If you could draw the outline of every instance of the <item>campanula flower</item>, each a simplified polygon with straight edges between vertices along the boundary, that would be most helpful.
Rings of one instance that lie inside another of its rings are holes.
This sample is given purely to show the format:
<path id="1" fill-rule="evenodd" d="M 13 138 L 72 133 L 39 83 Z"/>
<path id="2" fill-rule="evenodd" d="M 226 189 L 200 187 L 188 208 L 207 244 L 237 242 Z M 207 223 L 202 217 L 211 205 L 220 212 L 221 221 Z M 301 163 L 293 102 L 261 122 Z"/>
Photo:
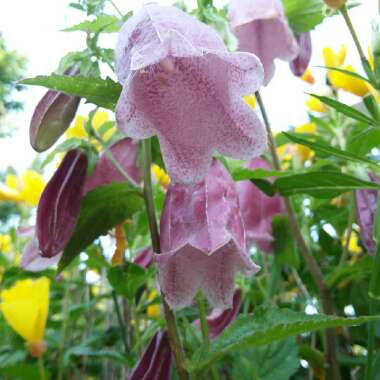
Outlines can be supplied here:
<path id="1" fill-rule="evenodd" d="M 161 253 L 155 256 L 158 267 L 158 278 L 161 290 L 170 307 L 175 308 L 185 307 L 190 305 L 196 292 L 201 289 L 213 307 L 226 308 L 231 307 L 234 291 L 234 274 L 238 271 L 247 276 L 255 273 L 259 269 L 250 259 L 245 248 L 245 233 L 235 185 L 228 172 L 215 158 L 205 180 L 193 185 L 170 184 L 167 192 L 160 223 L 161 237 Z"/>
<path id="2" fill-rule="evenodd" d="M 49 303 L 49 294 L 50 280 L 44 276 L 36 280 L 27 279 L 17 281 L 11 288 L 3 290 L 0 295 L 1 299 L 0 308 L 8 324 L 24 339 L 31 354 L 37 357 L 43 354 L 46 349 L 46 346 L 43 341 L 48 313 Z"/>
<path id="3" fill-rule="evenodd" d="M 211 164 L 212 155 L 215 150 L 224 155 L 236 158 L 245 159 L 253 155 L 258 155 L 266 149 L 266 136 L 264 128 L 255 113 L 243 102 L 242 97 L 254 93 L 261 86 L 263 79 L 263 69 L 261 63 L 252 53 L 229 53 L 218 35 L 212 28 L 174 7 L 166 7 L 150 4 L 129 19 L 121 29 L 116 49 L 116 72 L 123 89 L 116 108 L 116 118 L 118 126 L 130 137 L 143 140 L 157 134 L 167 170 L 172 182 L 187 183 L 196 183 L 204 178 Z"/>
<path id="4" fill-rule="evenodd" d="M 268 254 L 272 251 L 273 236 L 272 225 L 273 217 L 278 214 L 282 214 L 286 211 L 282 198 L 278 196 L 268 197 L 250 181 L 241 181 L 236 184 L 239 197 L 240 207 L 246 233 L 247 243 L 248 247 L 253 244 Z M 270 169 L 268 162 L 261 158 L 257 158 L 251 160 L 248 164 L 248 169 Z"/>
<path id="5" fill-rule="evenodd" d="M 293 33 L 289 26 L 286 18 L 281 0 L 231 0 L 228 13 L 232 30 L 235 34 L 239 42 L 238 50 L 254 53 L 260 59 L 264 67 L 265 77 L 265 85 L 267 85 L 273 77 L 275 69 L 274 60 L 277 58 L 290 62 L 296 58 L 299 52 L 297 42 Z"/>

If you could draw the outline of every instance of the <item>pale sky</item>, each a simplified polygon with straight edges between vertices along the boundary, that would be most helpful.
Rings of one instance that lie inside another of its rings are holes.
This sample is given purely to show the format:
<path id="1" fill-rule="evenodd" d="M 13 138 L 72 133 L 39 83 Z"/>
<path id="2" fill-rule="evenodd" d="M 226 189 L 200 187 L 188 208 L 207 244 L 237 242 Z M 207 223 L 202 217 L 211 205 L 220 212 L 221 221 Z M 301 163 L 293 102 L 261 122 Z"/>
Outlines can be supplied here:
<path id="1" fill-rule="evenodd" d="M 27 77 L 51 73 L 56 69 L 61 57 L 70 51 L 80 50 L 85 47 L 84 35 L 79 32 L 75 33 L 59 32 L 63 29 L 82 21 L 83 13 L 68 7 L 70 0 L 0 0 L 0 31 L 4 35 L 8 48 L 16 50 L 28 58 Z M 275 78 L 262 92 L 274 130 L 284 130 L 290 126 L 305 123 L 307 119 L 304 103 L 306 98 L 305 92 L 317 92 L 323 89 L 323 69 L 311 68 L 320 85 L 312 87 L 293 77 L 286 62 L 277 61 Z M 18 95 L 18 99 L 24 101 L 24 110 L 9 116 L 9 122 L 16 127 L 17 131 L 11 139 L 0 141 L 0 171 L 11 165 L 18 170 L 22 170 L 29 166 L 36 154 L 29 145 L 28 128 L 35 105 L 46 90 L 38 87 L 29 87 Z M 321 51 L 324 46 L 330 46 L 337 49 L 344 43 L 348 46 L 347 64 L 352 64 L 360 70 L 359 60 L 346 27 L 341 17 L 334 17 L 327 20 L 312 33 L 314 51 L 311 66 L 323 65 Z M 370 40 L 370 21 L 377 13 L 377 0 L 362 0 L 363 4 L 351 11 L 353 22 L 366 50 Z M 138 9 L 142 4 L 142 0 L 113 0 L 123 12 Z M 116 33 L 103 41 L 105 47 L 113 47 L 116 39 Z M 172 0 L 158 0 L 158 4 L 171 4 Z M 226 4 L 227 0 L 213 1 L 218 6 Z M 190 6 L 195 4 L 196 0 L 187 0 Z M 112 7 L 108 6 L 107 12 L 113 12 Z M 354 98 L 348 98 L 347 102 L 354 102 Z"/>

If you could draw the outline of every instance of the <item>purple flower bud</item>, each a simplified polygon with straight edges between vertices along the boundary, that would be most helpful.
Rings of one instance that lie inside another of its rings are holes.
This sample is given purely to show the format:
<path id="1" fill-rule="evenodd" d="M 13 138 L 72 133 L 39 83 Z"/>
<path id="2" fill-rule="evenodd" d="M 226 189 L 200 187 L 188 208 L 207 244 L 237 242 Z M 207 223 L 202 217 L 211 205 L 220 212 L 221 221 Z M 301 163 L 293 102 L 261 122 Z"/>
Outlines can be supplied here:
<path id="1" fill-rule="evenodd" d="M 66 130 L 70 125 L 76 113 L 81 98 L 67 95 L 63 93 L 51 90 L 49 90 L 42 98 L 37 105 L 34 112 L 31 120 L 29 132 L 30 136 L 30 142 L 33 148 L 38 152 L 42 152 L 50 148 Z M 65 73 L 67 75 L 74 76 L 79 74 L 79 70 L 74 67 L 70 67 Z"/>
<path id="2" fill-rule="evenodd" d="M 312 53 L 312 44 L 310 31 L 296 36 L 299 46 L 299 51 L 298 55 L 294 60 L 290 62 L 290 66 L 291 70 L 295 76 L 301 77 L 305 72 L 309 65 L 311 59 Z"/>
<path id="3" fill-rule="evenodd" d="M 250 181 L 241 181 L 236 184 L 239 197 L 239 201 L 247 239 L 247 246 L 254 244 L 264 252 L 269 253 L 273 250 L 272 246 L 273 238 L 272 225 L 273 217 L 277 214 L 283 214 L 285 210 L 283 199 L 279 196 L 268 197 L 261 191 Z M 251 159 L 248 165 L 249 169 L 270 169 L 270 165 L 262 158 Z"/>
<path id="4" fill-rule="evenodd" d="M 172 355 L 169 343 L 167 332 L 158 331 L 155 335 L 145 350 L 136 366 L 132 372 L 128 380 L 170 380 L 171 378 Z"/>
<path id="5" fill-rule="evenodd" d="M 119 162 L 121 167 L 129 174 L 131 178 L 138 182 L 140 181 L 140 170 L 136 164 L 137 154 L 137 147 L 135 142 L 128 138 L 125 138 L 112 145 L 109 149 L 115 159 Z M 101 155 L 94 171 L 86 181 L 85 186 L 85 193 L 99 186 L 116 182 L 122 182 L 126 180 L 103 151 Z"/>
<path id="6" fill-rule="evenodd" d="M 132 138 L 144 139 L 157 134 L 159 140 L 165 164 L 172 182 L 194 183 L 204 179 L 211 164 L 212 155 L 215 150 L 224 155 L 241 159 L 247 159 L 253 155 L 260 155 L 266 148 L 266 136 L 265 131 L 258 117 L 242 99 L 243 95 L 249 95 L 258 90 L 263 80 L 263 68 L 257 57 L 248 53 L 229 53 L 218 34 L 210 27 L 178 9 L 150 4 L 127 20 L 121 30 L 115 54 L 116 72 L 123 89 L 116 108 L 116 119 L 119 128 Z"/>
<path id="7" fill-rule="evenodd" d="M 148 247 L 139 251 L 137 255 L 134 259 L 133 263 L 140 266 L 144 268 L 147 268 L 152 264 L 154 255 L 152 247 Z"/>
<path id="8" fill-rule="evenodd" d="M 239 312 L 241 304 L 241 299 L 242 293 L 241 289 L 237 289 L 234 294 L 233 299 L 232 307 L 228 309 L 224 310 L 218 309 L 213 309 L 211 313 L 207 318 L 208 327 L 209 331 L 209 335 L 210 339 L 214 339 L 220 335 L 226 327 L 232 323 L 236 318 Z M 200 321 L 196 319 L 195 323 L 196 327 L 200 328 Z"/>
<path id="9" fill-rule="evenodd" d="M 37 211 L 37 229 L 36 229 L 40 252 L 42 257 L 52 257 L 58 254 L 62 251 L 69 240 L 74 230 L 79 213 L 88 163 L 87 156 L 82 152 L 78 150 L 71 150 L 65 156 L 59 167 L 47 185 L 41 197 Z"/>
<path id="10" fill-rule="evenodd" d="M 260 59 L 264 67 L 265 77 L 264 83 L 267 85 L 273 77 L 275 69 L 274 60 L 278 58 L 289 62 L 297 56 L 298 52 L 298 45 L 286 18 L 281 0 L 231 0 L 228 13 L 232 30 L 235 34 L 238 40 L 239 44 L 238 50 L 253 53 Z"/>
<path id="11" fill-rule="evenodd" d="M 201 289 L 209 301 L 214 307 L 231 308 L 234 291 L 234 278 L 235 272 L 239 271 L 246 275 L 252 275 L 260 269 L 250 259 L 245 248 L 245 236 L 235 184 L 226 170 L 218 161 L 214 160 L 206 178 L 200 183 L 192 185 L 170 184 L 167 192 L 160 223 L 162 253 L 155 256 L 158 267 L 158 278 L 161 290 L 168 304 L 173 308 L 189 306 L 196 292 Z"/>
<path id="12" fill-rule="evenodd" d="M 371 189 L 362 189 L 355 191 L 355 196 L 358 222 L 360 229 L 361 238 L 364 245 L 370 254 L 373 255 L 376 253 L 376 243 L 374 239 L 374 227 L 377 205 L 378 191 Z M 379 180 L 371 173 L 369 173 L 370 180 L 373 182 L 379 183 Z"/>

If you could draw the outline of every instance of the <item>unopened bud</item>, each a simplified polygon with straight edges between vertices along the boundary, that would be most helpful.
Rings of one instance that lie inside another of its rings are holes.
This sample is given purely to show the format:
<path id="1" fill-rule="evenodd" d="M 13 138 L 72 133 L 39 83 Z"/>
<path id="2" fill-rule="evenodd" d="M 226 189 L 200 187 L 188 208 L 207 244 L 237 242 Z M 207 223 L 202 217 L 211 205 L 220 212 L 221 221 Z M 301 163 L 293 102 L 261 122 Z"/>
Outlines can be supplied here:
<path id="1" fill-rule="evenodd" d="M 341 8 L 346 4 L 346 0 L 324 0 L 325 4 L 329 7 L 333 9 L 337 9 Z"/>
<path id="2" fill-rule="evenodd" d="M 41 341 L 37 342 L 28 342 L 27 344 L 27 348 L 32 357 L 37 358 L 41 357 L 46 351 L 47 350 L 47 346 L 45 342 L 44 341 Z"/>
<path id="3" fill-rule="evenodd" d="M 302 77 L 309 65 L 311 59 L 312 51 L 312 44 L 310 32 L 306 32 L 301 34 L 296 37 L 299 47 L 299 51 L 298 55 L 294 60 L 290 62 L 290 66 L 291 70 L 295 76 Z"/>

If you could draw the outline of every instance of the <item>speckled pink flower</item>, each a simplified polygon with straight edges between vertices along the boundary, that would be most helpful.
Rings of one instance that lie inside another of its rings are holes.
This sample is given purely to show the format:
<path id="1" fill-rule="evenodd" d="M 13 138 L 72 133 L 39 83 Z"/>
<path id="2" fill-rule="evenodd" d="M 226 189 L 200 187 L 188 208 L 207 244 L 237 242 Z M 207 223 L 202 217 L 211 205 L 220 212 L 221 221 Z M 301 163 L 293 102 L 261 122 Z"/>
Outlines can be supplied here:
<path id="1" fill-rule="evenodd" d="M 268 197 L 261 191 L 250 181 L 241 181 L 236 184 L 242 216 L 246 233 L 247 243 L 248 247 L 253 244 L 266 253 L 270 253 L 272 250 L 273 235 L 272 226 L 273 217 L 277 214 L 282 214 L 286 211 L 282 198 L 278 196 Z M 249 169 L 270 169 L 270 165 L 262 158 L 251 159 L 248 165 Z"/>
<path id="2" fill-rule="evenodd" d="M 213 29 L 177 8 L 148 5 L 125 23 L 121 30 L 116 50 L 116 72 L 123 89 L 116 108 L 116 117 L 118 125 L 128 136 L 138 139 L 145 139 L 154 135 L 158 136 L 165 163 L 172 182 L 194 183 L 203 179 L 210 167 L 212 155 L 215 150 L 224 155 L 244 159 L 262 153 L 266 147 L 266 136 L 262 125 L 255 113 L 242 100 L 242 96 L 254 93 L 263 82 L 263 68 L 257 57 L 249 53 L 229 53 L 218 35 Z"/>
<path id="3" fill-rule="evenodd" d="M 206 178 L 198 184 L 191 185 L 173 184 L 169 185 L 161 218 L 161 245 L 162 253 L 155 256 L 158 267 L 158 278 L 161 290 L 168 304 L 173 308 L 178 308 L 190 305 L 195 293 L 201 289 L 212 305 L 223 309 L 231 307 L 234 293 L 234 276 L 236 271 L 240 271 L 245 275 L 252 275 L 259 269 L 250 259 L 245 248 L 245 237 L 243 223 L 240 213 L 237 193 L 235 185 L 228 172 L 218 161 L 214 160 Z"/>
<path id="4" fill-rule="evenodd" d="M 274 61 L 277 58 L 290 62 L 298 55 L 298 44 L 289 26 L 286 18 L 281 0 L 231 0 L 228 14 L 232 30 L 235 34 L 238 40 L 239 44 L 238 50 L 254 53 L 260 59 L 264 67 L 265 75 L 265 84 L 267 85 L 273 77 L 275 68 Z"/>

